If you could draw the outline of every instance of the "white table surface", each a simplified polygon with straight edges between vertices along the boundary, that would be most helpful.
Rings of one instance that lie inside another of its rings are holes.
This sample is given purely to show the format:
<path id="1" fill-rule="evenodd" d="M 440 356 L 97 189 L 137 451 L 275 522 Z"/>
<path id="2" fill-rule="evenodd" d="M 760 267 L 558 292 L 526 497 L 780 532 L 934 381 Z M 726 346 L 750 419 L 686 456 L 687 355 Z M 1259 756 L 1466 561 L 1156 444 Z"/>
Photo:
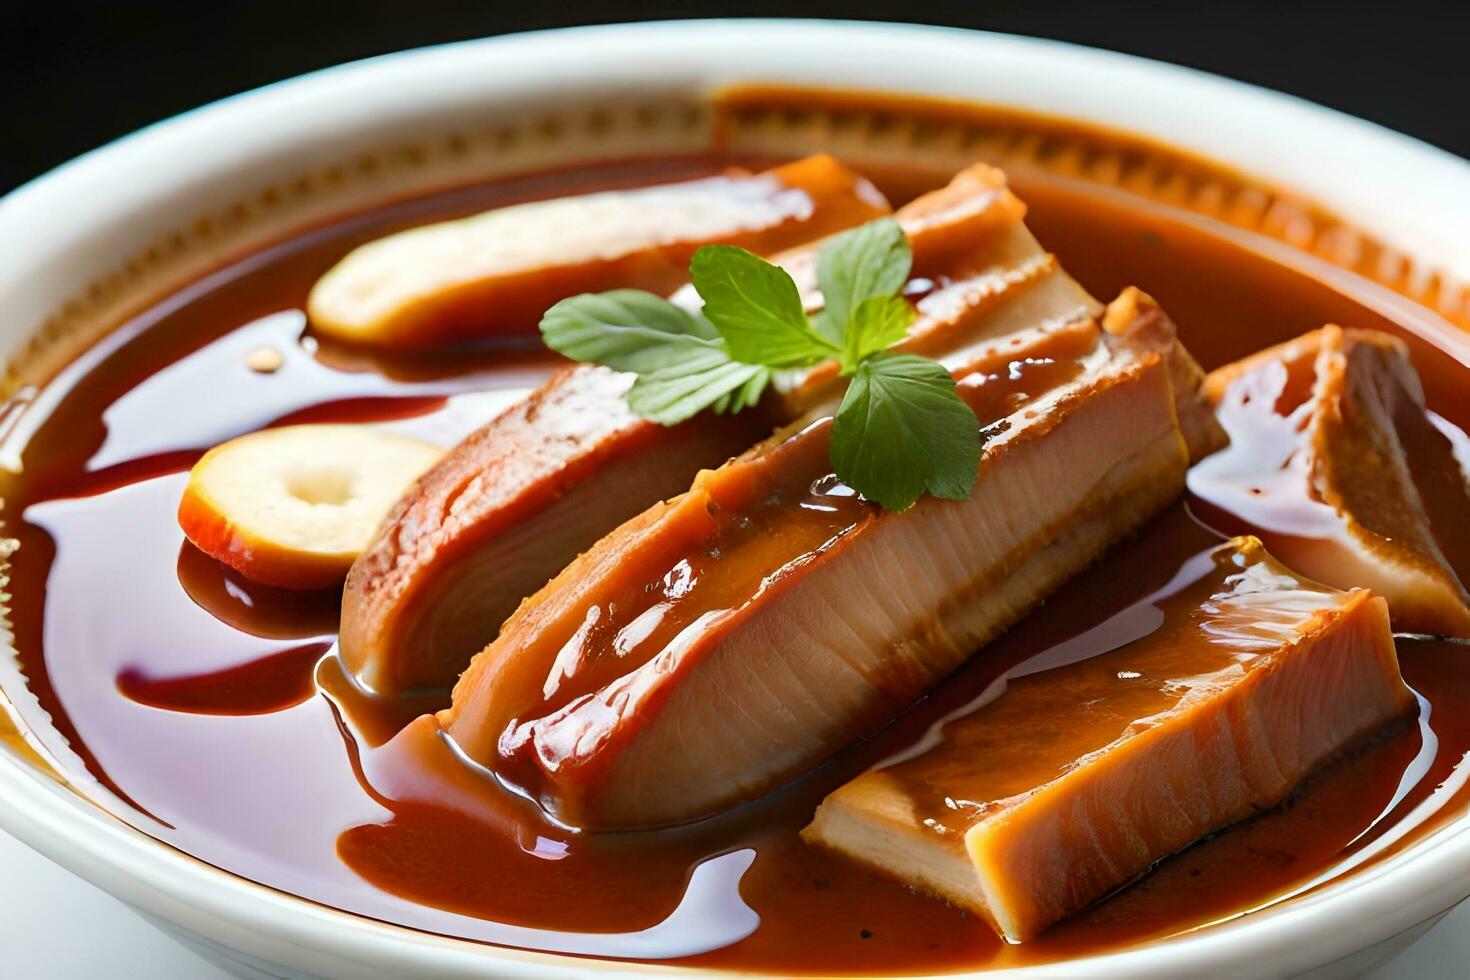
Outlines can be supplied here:
<path id="1" fill-rule="evenodd" d="M 8 835 L 0 831 L 0 954 L 5 976 L 33 980 L 217 980 L 228 975 L 185 950 L 102 891 L 54 865 Z M 1470 905 L 1468 901 L 1435 927 L 1426 937 L 1391 963 L 1369 974 L 1369 980 L 1470 980 Z"/>

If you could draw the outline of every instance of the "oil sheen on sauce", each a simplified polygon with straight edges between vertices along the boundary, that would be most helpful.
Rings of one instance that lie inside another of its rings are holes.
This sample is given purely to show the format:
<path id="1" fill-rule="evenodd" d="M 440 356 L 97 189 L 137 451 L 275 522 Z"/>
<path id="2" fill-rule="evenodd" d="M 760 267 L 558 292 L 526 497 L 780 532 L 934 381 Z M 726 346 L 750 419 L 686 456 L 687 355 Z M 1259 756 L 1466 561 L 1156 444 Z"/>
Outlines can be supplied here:
<path id="1" fill-rule="evenodd" d="M 543 176 L 415 200 L 331 226 L 228 266 L 126 324 L 44 392 L 45 418 L 24 453 L 25 472 L 5 494 L 15 538 L 13 619 L 24 672 L 54 727 L 45 744 L 92 797 L 144 831 L 223 869 L 330 906 L 446 935 L 540 950 L 783 972 L 910 972 L 1034 963 L 1143 943 L 1239 915 L 1376 861 L 1466 814 L 1470 715 L 1470 649 L 1445 642 L 1401 638 L 1402 671 L 1421 700 L 1421 718 L 1313 777 L 1288 805 L 1168 858 L 1144 879 L 1021 947 L 1002 944 L 982 921 L 800 843 L 796 835 L 825 794 L 864 769 L 924 743 L 936 723 L 981 698 L 1003 674 L 1112 650 L 1159 627 L 1159 604 L 1188 585 L 1184 572 L 1221 539 L 1181 503 L 1064 589 L 895 723 L 781 791 L 717 818 L 656 832 L 580 836 L 546 820 L 535 806 L 467 767 L 420 714 L 439 703 L 378 703 L 354 687 L 333 656 L 338 594 L 296 594 L 255 586 L 185 545 L 174 516 L 188 467 L 210 444 L 267 425 L 309 420 L 366 421 L 449 445 L 550 373 L 555 359 L 530 347 L 392 362 L 323 345 L 304 333 L 304 296 L 315 278 L 350 247 L 397 227 L 536 197 L 713 173 L 724 161 L 698 159 Z M 1187 344 L 1209 367 L 1330 322 L 1390 330 L 1408 338 L 1434 410 L 1452 427 L 1470 424 L 1465 365 L 1415 331 L 1412 310 L 1394 323 L 1362 301 L 1357 280 L 1304 274 L 1252 249 L 1245 238 L 1061 181 L 1015 179 L 1033 230 L 1096 296 L 1136 283 L 1156 295 L 1177 321 Z M 862 520 L 862 508 L 842 497 L 807 528 L 814 540 Z M 251 371 L 247 362 L 263 347 L 282 355 L 275 372 Z M 802 483 L 817 505 L 828 488 Z"/>

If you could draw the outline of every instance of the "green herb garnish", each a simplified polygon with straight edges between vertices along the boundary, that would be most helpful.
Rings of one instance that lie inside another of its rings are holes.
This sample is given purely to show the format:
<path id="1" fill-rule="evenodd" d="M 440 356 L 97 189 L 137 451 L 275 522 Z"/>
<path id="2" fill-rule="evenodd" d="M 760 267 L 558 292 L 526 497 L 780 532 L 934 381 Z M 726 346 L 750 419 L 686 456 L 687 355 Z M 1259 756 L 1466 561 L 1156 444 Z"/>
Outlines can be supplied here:
<path id="1" fill-rule="evenodd" d="M 829 459 L 840 480 L 887 509 L 904 510 L 926 492 L 945 499 L 966 499 L 976 479 L 981 448 L 978 420 L 941 364 L 919 356 L 888 353 L 887 348 L 902 338 L 916 315 L 901 293 L 913 263 L 907 239 L 893 219 L 882 219 L 834 237 L 819 252 L 816 275 L 826 307 L 808 318 L 798 288 L 786 271 L 745 250 L 724 244 L 702 247 L 692 257 L 689 276 L 704 305 L 698 315 L 645 291 L 623 290 L 575 296 L 553 305 L 540 324 L 547 345 L 569 357 L 637 375 L 627 400 L 635 413 L 669 426 L 705 410 L 734 413 L 757 403 L 776 371 L 806 368 L 831 358 L 850 382 L 833 422 Z"/>

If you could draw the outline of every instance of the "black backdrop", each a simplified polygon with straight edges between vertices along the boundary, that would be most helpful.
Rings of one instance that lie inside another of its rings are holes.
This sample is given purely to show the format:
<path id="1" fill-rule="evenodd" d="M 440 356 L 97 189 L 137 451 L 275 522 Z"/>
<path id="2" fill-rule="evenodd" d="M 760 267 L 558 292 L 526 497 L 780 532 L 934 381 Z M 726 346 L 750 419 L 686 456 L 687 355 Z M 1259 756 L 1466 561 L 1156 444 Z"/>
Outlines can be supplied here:
<path id="1" fill-rule="evenodd" d="M 1386 0 L 1369 4 L 1334 2 L 1175 0 L 1167 3 L 1103 2 L 872 0 L 765 3 L 582 3 L 575 0 L 533 0 L 519 4 L 425 0 L 258 0 L 246 4 L 203 0 L 190 3 L 69 2 L 65 0 L 0 0 L 0 192 L 137 127 L 223 96 L 327 65 L 402 48 L 486 35 L 571 24 L 720 15 L 839 17 L 927 22 L 1052 37 L 1189 65 L 1293 93 L 1417 136 L 1470 157 L 1470 0 Z"/>

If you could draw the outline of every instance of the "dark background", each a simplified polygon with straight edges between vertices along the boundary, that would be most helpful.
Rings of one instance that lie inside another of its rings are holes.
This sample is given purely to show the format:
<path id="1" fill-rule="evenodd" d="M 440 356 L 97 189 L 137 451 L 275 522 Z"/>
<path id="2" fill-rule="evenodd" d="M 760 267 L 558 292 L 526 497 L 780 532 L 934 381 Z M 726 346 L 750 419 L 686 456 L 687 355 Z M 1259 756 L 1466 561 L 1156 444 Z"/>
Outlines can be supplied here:
<path id="1" fill-rule="evenodd" d="M 120 1 L 82 4 L 62 0 L 0 0 L 0 192 L 78 154 L 148 123 L 221 97 L 320 67 L 403 48 L 494 34 L 574 24 L 719 15 L 836 17 L 927 22 L 1057 38 L 1196 67 L 1302 96 L 1420 137 L 1466 157 L 1470 155 L 1470 0 L 1377 2 L 1169 2 L 928 2 L 922 0 L 756 3 L 580 3 L 570 0 L 447 3 L 434 0 L 317 0 L 133 4 Z"/>

